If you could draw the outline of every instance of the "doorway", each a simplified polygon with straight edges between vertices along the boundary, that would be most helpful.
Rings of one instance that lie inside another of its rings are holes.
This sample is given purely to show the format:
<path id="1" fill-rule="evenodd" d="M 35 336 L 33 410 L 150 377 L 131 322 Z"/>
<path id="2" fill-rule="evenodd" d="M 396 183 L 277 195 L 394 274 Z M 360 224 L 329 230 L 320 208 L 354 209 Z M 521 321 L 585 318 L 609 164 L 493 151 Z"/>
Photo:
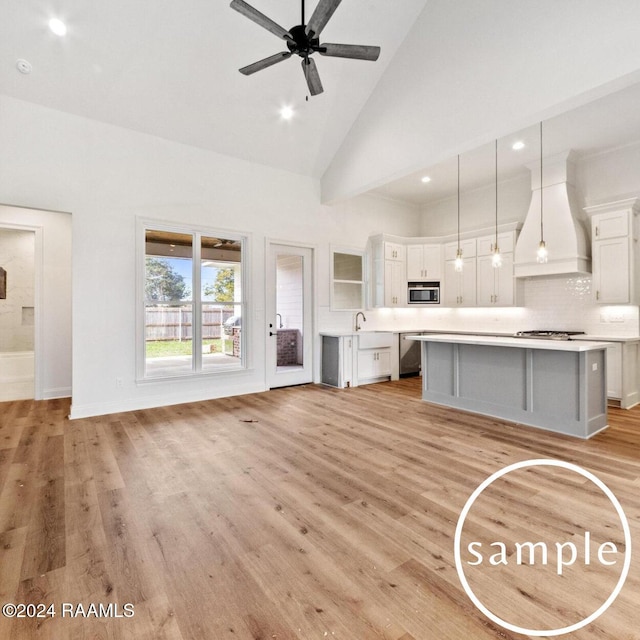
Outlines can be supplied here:
<path id="1" fill-rule="evenodd" d="M 35 282 L 36 270 L 36 234 L 34 230 L 23 228 L 0 226 L 0 402 L 35 398 L 35 322 L 36 300 Z"/>
<path id="2" fill-rule="evenodd" d="M 267 321 L 266 335 L 267 345 L 267 385 L 271 388 L 304 384 L 313 381 L 313 248 L 273 243 L 269 243 L 267 249 L 267 301 L 266 305 Z"/>

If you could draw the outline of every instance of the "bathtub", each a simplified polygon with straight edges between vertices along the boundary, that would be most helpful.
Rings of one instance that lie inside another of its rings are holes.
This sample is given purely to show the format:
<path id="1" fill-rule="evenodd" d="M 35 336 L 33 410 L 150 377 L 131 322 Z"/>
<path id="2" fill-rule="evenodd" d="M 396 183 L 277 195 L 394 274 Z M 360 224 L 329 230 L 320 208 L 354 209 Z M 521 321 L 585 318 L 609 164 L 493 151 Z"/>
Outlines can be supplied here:
<path id="1" fill-rule="evenodd" d="M 19 352 L 0 352 L 0 401 L 4 401 L 34 398 L 34 351 L 21 351 Z"/>

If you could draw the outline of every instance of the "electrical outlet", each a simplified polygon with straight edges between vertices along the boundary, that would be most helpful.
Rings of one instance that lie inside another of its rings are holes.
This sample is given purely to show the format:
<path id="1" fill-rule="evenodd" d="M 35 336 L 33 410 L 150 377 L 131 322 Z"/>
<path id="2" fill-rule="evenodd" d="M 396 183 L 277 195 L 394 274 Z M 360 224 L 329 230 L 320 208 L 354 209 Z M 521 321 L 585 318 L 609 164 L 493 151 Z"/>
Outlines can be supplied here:
<path id="1" fill-rule="evenodd" d="M 615 313 L 609 315 L 609 322 L 614 323 L 621 323 L 625 321 L 624 316 L 622 313 Z"/>
<path id="2" fill-rule="evenodd" d="M 123 382 L 123 378 L 119 377 L 116 377 L 115 380 L 116 388 L 123 388 L 124 384 Z"/>
<path id="3" fill-rule="evenodd" d="M 594 372 L 598 370 L 598 363 L 592 363 L 592 371 L 594 371 Z"/>

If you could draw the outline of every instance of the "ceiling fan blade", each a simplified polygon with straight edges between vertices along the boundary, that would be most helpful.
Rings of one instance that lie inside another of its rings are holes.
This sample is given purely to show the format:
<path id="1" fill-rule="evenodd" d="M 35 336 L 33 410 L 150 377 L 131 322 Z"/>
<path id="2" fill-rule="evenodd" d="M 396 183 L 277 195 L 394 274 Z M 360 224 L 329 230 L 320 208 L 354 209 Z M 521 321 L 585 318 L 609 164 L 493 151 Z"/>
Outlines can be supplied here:
<path id="1" fill-rule="evenodd" d="M 243 0 L 232 0 L 230 7 L 248 18 L 257 24 L 279 37 L 284 39 L 293 41 L 292 35 L 286 30 L 266 16 L 254 8 Z"/>
<path id="2" fill-rule="evenodd" d="M 256 72 L 269 67 L 289 58 L 291 56 L 291 52 L 281 52 L 251 64 L 239 69 L 240 72 L 245 75 L 250 75 Z"/>
<path id="3" fill-rule="evenodd" d="M 380 47 L 376 46 L 341 44 L 322 43 L 318 49 L 319 53 L 324 56 L 338 57 L 374 61 L 378 59 L 381 51 Z"/>
<path id="4" fill-rule="evenodd" d="M 306 28 L 306 34 L 317 38 L 320 34 L 333 14 L 340 4 L 342 0 L 320 0 L 313 13 Z"/>
<path id="5" fill-rule="evenodd" d="M 312 96 L 318 95 L 323 92 L 323 88 L 315 62 L 312 58 L 302 58 L 302 67 L 309 90 Z"/>

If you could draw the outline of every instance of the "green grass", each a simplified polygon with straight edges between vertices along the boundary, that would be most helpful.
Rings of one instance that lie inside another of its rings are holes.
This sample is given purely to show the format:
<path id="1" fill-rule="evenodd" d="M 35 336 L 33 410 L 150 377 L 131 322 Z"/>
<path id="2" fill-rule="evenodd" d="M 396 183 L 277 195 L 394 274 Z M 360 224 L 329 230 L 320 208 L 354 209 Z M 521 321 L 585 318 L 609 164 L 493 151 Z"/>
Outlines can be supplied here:
<path id="1" fill-rule="evenodd" d="M 192 340 L 176 341 L 146 341 L 146 358 L 153 358 L 171 356 L 192 355 Z M 211 353 L 221 352 L 222 339 L 204 339 L 203 346 L 211 345 Z M 226 352 L 231 354 L 232 346 L 232 340 L 228 339 L 226 342 Z"/>

